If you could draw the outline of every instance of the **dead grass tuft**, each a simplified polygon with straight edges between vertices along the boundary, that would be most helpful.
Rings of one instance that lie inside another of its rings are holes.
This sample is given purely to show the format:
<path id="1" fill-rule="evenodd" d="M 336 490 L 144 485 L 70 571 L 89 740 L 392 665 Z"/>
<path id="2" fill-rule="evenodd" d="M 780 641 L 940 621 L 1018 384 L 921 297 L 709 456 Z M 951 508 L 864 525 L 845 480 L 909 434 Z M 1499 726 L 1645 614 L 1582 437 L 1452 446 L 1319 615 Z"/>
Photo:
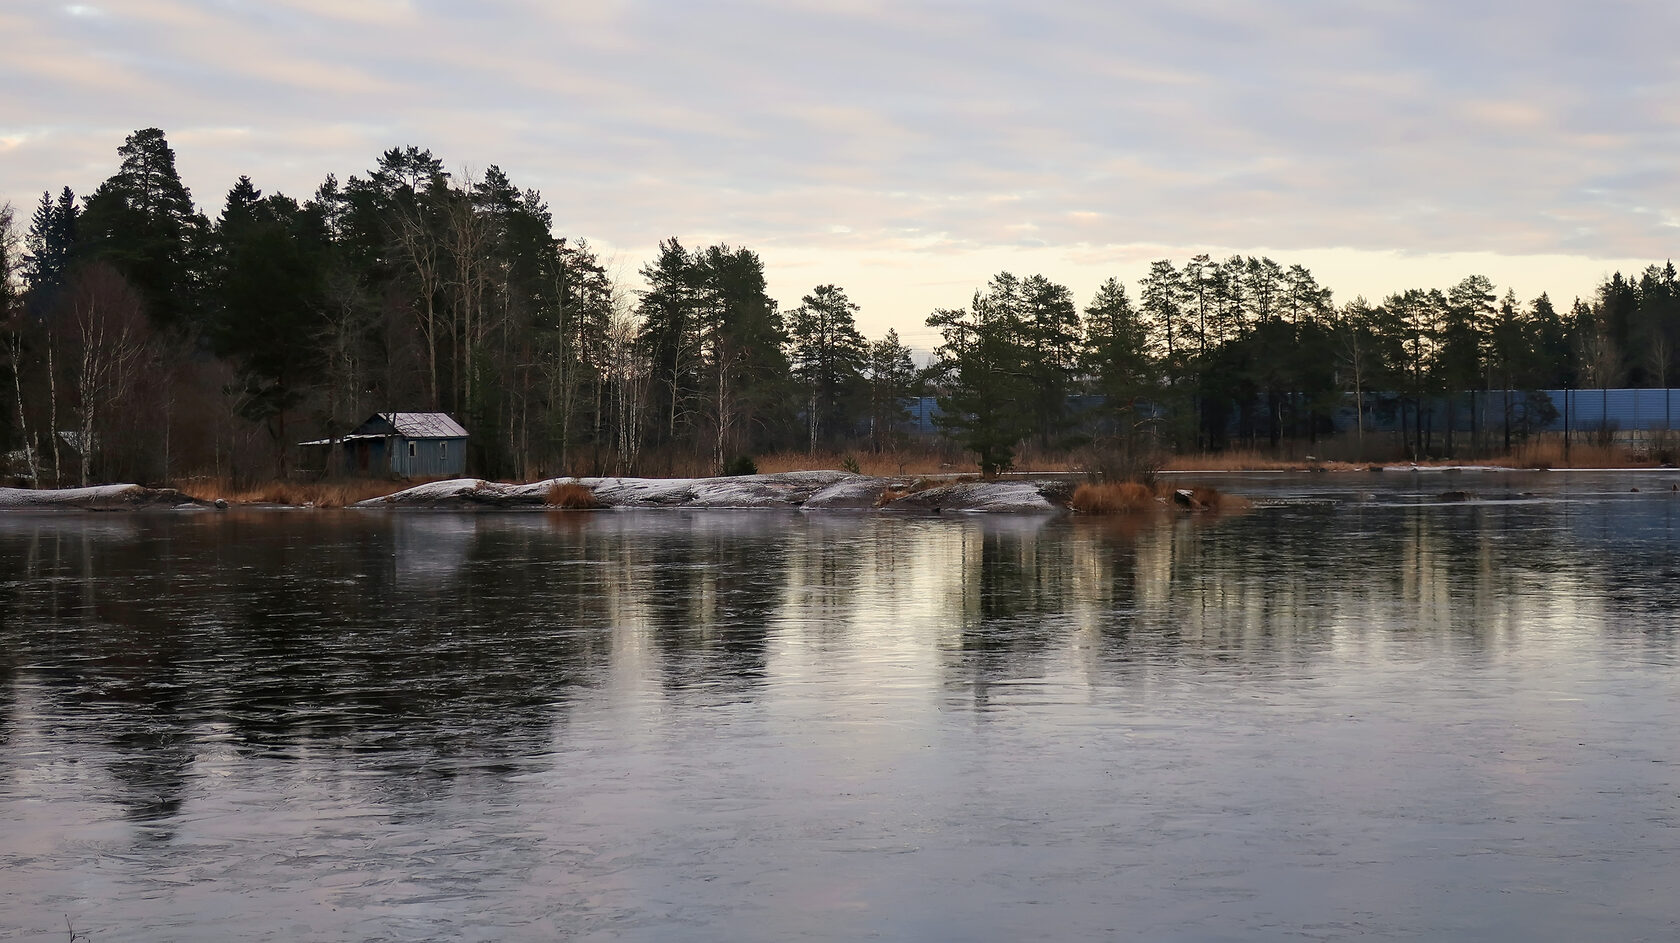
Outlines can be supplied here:
<path id="1" fill-rule="evenodd" d="M 1162 506 L 1155 493 L 1149 486 L 1136 482 L 1083 483 L 1075 489 L 1069 505 L 1076 513 L 1094 515 L 1133 514 L 1156 510 Z"/>
<path id="2" fill-rule="evenodd" d="M 555 483 L 548 489 L 545 503 L 552 507 L 569 510 L 581 510 L 598 509 L 605 506 L 590 487 L 579 483 Z"/>

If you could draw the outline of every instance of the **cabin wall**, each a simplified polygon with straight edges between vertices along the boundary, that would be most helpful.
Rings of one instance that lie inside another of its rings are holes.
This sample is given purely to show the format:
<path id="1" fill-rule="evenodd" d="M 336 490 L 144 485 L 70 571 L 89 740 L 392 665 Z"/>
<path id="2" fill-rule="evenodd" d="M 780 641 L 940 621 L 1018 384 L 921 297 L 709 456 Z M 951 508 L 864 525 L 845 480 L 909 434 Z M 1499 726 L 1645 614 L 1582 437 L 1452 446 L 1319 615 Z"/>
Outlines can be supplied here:
<path id="1" fill-rule="evenodd" d="M 383 477 L 389 474 L 389 462 L 387 458 L 387 441 L 380 439 L 358 439 L 340 441 L 335 458 L 330 459 L 325 472 L 338 475 Z"/>
<path id="2" fill-rule="evenodd" d="M 465 471 L 466 439 L 409 439 L 397 437 L 390 440 L 393 446 L 390 457 L 390 471 L 397 475 L 410 478 L 459 477 Z"/>

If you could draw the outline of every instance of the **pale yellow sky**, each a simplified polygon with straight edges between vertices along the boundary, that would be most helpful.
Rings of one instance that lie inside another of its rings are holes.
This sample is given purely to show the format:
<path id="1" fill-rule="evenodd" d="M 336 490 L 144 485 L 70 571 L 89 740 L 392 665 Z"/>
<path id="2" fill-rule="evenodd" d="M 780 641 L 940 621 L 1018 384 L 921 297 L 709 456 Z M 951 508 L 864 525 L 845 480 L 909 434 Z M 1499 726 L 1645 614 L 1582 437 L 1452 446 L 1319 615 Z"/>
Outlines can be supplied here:
<path id="1" fill-rule="evenodd" d="M 912 0 L 822 3 L 775 0 L 605 0 L 589 4 L 379 2 L 90 0 L 0 5 L 0 34 L 24 38 L 0 66 L 0 192 L 26 216 L 42 190 L 88 192 L 117 167 L 116 148 L 135 128 L 164 128 L 195 197 L 211 216 L 241 173 L 265 190 L 306 198 L 326 175 L 364 174 L 392 146 L 428 147 L 452 169 L 498 166 L 551 204 L 558 234 L 589 239 L 632 278 L 662 238 L 753 247 L 765 260 L 773 295 L 788 307 L 818 283 L 841 284 L 859 305 L 866 334 L 894 327 L 917 347 L 933 342 L 922 321 L 933 308 L 959 306 L 1000 269 L 1067 283 L 1082 305 L 1111 274 L 1134 286 L 1152 259 L 1245 254 L 1305 265 L 1342 301 L 1484 275 L 1526 301 L 1545 290 L 1562 306 L 1612 271 L 1634 272 L 1675 255 L 1680 217 L 1680 69 L 1674 68 L 1680 6 L 1660 0 L 1619 0 L 1610 7 L 1559 0 L 1425 0 L 1403 4 L 1327 0 L 1183 1 L 1169 4 Z"/>

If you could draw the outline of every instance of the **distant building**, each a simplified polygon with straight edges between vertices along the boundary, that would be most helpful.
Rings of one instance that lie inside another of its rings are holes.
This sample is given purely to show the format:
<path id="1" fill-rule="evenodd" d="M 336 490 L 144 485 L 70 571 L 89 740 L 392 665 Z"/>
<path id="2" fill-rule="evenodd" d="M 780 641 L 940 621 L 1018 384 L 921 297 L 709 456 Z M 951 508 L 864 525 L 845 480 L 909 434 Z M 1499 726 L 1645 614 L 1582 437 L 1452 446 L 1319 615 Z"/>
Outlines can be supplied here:
<path id="1" fill-rule="evenodd" d="M 468 431 L 445 413 L 383 412 L 375 414 L 344 436 L 299 443 L 302 447 L 327 449 L 321 468 L 328 473 L 415 478 L 455 477 L 464 474 Z"/>

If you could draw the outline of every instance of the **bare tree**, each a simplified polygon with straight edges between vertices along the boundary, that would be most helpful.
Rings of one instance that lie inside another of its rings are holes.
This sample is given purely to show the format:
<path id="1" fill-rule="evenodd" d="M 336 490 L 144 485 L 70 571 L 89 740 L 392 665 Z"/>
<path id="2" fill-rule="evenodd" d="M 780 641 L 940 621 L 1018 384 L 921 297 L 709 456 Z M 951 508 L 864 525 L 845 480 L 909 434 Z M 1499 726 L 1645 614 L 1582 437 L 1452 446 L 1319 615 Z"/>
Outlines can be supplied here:
<path id="1" fill-rule="evenodd" d="M 1664 433 L 1668 432 L 1671 427 L 1668 389 L 1670 384 L 1669 368 L 1673 357 L 1673 346 L 1667 337 L 1660 331 L 1653 331 L 1647 341 L 1647 357 L 1651 375 L 1656 381 L 1658 386 L 1664 390 Z"/>
<path id="2" fill-rule="evenodd" d="M 25 324 L 23 305 L 18 302 L 16 275 L 21 242 L 14 225 L 14 212 L 10 203 L 0 204 L 0 324 L 5 331 L 7 355 L 13 377 L 19 433 L 23 440 L 25 459 L 30 480 L 39 483 L 39 468 L 27 421 L 22 383 L 23 363 L 23 336 Z"/>
<path id="3" fill-rule="evenodd" d="M 483 297 L 490 279 L 486 267 L 486 258 L 493 234 L 492 229 L 469 195 L 476 180 L 464 171 L 462 190 L 445 193 L 444 235 L 450 268 L 448 287 L 452 293 L 451 332 L 458 364 L 453 395 L 457 408 L 472 413 L 476 404 L 474 379 L 475 359 L 490 334 Z"/>
<path id="4" fill-rule="evenodd" d="M 135 380 L 135 371 L 145 351 L 150 334 L 139 296 L 118 271 L 106 263 L 96 262 L 80 270 L 71 285 L 71 321 L 79 351 L 77 386 L 80 420 L 77 445 L 81 456 L 80 478 L 83 486 L 90 484 L 92 458 L 105 414 L 126 395 Z"/>
<path id="5" fill-rule="evenodd" d="M 414 288 L 418 295 L 414 310 L 417 326 L 425 345 L 428 369 L 428 388 L 432 409 L 438 409 L 441 403 L 438 374 L 438 350 L 441 331 L 441 320 L 436 308 L 437 296 L 444 279 L 444 252 L 425 207 L 417 202 L 410 206 L 397 205 L 392 214 L 392 236 L 399 253 L 415 283 Z"/>
<path id="6" fill-rule="evenodd" d="M 636 469 L 643 437 L 643 427 L 648 387 L 652 374 L 652 364 L 643 358 L 638 340 L 642 328 L 623 296 L 616 293 L 606 339 L 605 364 L 614 416 L 615 448 L 620 472 L 633 473 Z"/>

